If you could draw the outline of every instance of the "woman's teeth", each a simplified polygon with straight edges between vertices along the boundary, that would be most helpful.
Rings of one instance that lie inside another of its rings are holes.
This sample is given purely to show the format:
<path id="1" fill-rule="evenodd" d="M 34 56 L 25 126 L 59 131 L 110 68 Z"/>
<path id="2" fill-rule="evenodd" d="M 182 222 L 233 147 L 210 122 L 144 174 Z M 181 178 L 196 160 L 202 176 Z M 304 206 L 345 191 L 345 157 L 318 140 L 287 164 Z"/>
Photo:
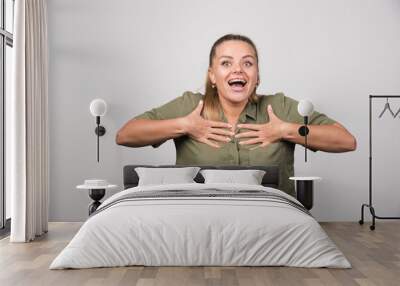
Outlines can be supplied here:
<path id="1" fill-rule="evenodd" d="M 239 86 L 244 87 L 246 84 L 247 83 L 246 80 L 242 79 L 231 79 L 233 80 L 229 80 L 228 83 L 231 86 Z"/>

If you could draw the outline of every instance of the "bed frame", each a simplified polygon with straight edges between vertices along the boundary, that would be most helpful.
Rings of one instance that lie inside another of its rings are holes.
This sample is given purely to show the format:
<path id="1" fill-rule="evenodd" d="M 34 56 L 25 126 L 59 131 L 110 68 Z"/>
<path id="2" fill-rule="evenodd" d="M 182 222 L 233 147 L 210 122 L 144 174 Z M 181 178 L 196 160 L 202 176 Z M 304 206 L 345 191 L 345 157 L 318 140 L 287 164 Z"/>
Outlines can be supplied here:
<path id="1" fill-rule="evenodd" d="M 232 165 L 228 166 L 197 166 L 203 169 L 213 169 L 236 170 L 242 170 L 255 169 L 267 171 L 262 180 L 262 185 L 268 187 L 278 188 L 279 182 L 279 170 L 278 166 L 241 166 Z M 151 167 L 155 168 L 170 167 L 190 167 L 195 165 L 186 166 L 180 165 L 158 165 L 160 166 L 152 165 L 125 165 L 123 171 L 123 179 L 124 189 L 135 187 L 138 185 L 139 177 L 134 169 L 137 167 Z M 194 180 L 198 183 L 204 183 L 204 179 L 200 173 L 198 173 Z"/>

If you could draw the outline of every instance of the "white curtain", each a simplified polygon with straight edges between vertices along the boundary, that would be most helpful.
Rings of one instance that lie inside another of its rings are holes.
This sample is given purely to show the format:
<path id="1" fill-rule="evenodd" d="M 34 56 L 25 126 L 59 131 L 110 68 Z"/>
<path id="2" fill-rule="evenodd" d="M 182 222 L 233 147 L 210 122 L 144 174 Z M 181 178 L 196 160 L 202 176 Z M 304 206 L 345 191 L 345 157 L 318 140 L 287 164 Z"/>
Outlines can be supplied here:
<path id="1" fill-rule="evenodd" d="M 48 60 L 47 37 L 47 21 L 46 0 L 16 0 L 14 10 L 14 45 L 13 50 L 14 54 L 13 91 L 10 98 L 5 98 L 10 101 L 10 109 L 6 113 L 6 119 L 9 123 L 6 128 L 6 134 L 7 142 L 6 149 L 9 155 L 6 159 L 6 163 L 9 170 L 6 174 L 11 190 L 11 242 L 28 242 L 48 231 L 48 193 L 49 179 L 48 156 L 49 151 L 48 126 Z"/>

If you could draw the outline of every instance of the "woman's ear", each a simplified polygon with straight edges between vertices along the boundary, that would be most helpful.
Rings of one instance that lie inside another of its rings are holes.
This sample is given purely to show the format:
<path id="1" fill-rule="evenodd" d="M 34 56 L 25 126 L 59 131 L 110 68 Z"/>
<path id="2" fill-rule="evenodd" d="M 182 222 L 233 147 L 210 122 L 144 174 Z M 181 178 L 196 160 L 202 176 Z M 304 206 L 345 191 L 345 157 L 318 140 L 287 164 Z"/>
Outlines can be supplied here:
<path id="1" fill-rule="evenodd" d="M 216 82 L 215 75 L 212 70 L 212 68 L 208 68 L 208 75 L 212 85 L 213 83 L 215 86 Z"/>

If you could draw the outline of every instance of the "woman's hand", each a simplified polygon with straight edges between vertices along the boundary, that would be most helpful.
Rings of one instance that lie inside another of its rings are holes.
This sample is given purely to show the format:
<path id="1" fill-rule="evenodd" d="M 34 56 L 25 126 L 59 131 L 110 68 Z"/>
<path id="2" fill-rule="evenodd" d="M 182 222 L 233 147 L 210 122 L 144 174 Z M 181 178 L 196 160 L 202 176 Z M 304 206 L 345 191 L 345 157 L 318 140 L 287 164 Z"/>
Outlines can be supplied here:
<path id="1" fill-rule="evenodd" d="M 262 124 L 239 124 L 236 126 L 240 129 L 248 129 L 252 131 L 241 132 L 235 135 L 236 138 L 253 138 L 248 140 L 240 141 L 239 144 L 244 145 L 262 143 L 254 147 L 249 150 L 253 150 L 259 147 L 264 147 L 272 143 L 280 141 L 283 137 L 283 130 L 285 122 L 278 118 L 274 113 L 271 105 L 268 105 L 267 110 L 270 119 L 268 123 Z"/>
<path id="2" fill-rule="evenodd" d="M 211 140 L 222 142 L 227 142 L 231 141 L 231 137 L 235 133 L 231 131 L 232 125 L 228 123 L 217 121 L 206 120 L 201 116 L 201 112 L 203 107 L 203 101 L 201 100 L 198 105 L 193 111 L 193 112 L 184 117 L 183 116 L 184 127 L 185 133 L 190 137 L 195 140 L 209 145 L 216 148 L 220 147 L 219 145 Z"/>

